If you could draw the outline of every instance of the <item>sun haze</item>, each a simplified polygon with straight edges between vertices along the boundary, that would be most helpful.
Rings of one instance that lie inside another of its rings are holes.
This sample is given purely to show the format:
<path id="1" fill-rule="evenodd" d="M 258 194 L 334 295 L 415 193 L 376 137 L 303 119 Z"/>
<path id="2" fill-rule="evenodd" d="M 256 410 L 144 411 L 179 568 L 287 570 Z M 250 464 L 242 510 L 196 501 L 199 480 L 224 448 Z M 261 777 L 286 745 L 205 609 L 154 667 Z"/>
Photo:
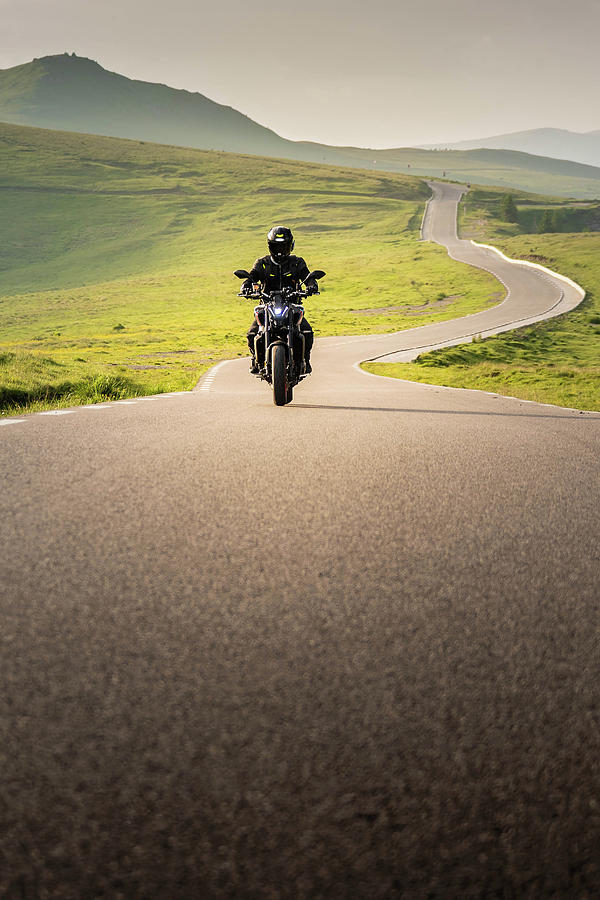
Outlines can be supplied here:
<path id="1" fill-rule="evenodd" d="M 360 146 L 387 147 L 460 140 L 530 128 L 549 126 L 584 131 L 600 128 L 597 110 L 597 36 L 600 31 L 600 0 L 536 0 L 493 3 L 477 0 L 407 0 L 374 0 L 367 4 L 355 1 L 305 0 L 301 7 L 261 0 L 225 0 L 207 5 L 193 0 L 173 0 L 168 4 L 138 0 L 106 0 L 101 4 L 83 4 L 78 0 L 0 0 L 3 28 L 0 68 L 7 68 L 47 54 L 69 51 L 98 60 L 104 67 L 136 79 L 159 82 L 200 93 L 235 108 L 286 137 Z"/>

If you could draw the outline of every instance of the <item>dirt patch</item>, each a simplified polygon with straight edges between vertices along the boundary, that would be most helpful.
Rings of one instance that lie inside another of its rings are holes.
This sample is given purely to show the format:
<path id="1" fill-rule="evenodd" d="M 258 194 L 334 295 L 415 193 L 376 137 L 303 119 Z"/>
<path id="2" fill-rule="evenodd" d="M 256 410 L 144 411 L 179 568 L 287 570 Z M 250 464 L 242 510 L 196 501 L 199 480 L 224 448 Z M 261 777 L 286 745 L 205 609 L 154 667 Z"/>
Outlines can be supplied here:
<path id="1" fill-rule="evenodd" d="M 534 262 L 545 266 L 549 266 L 554 261 L 549 258 L 539 254 L 530 253 L 532 254 L 525 254 L 514 258 Z"/>
<path id="2" fill-rule="evenodd" d="M 139 359 L 140 358 L 144 358 L 148 359 L 156 357 L 167 357 L 177 355 L 197 353 L 201 351 L 190 349 L 185 350 L 163 351 L 154 352 L 154 353 L 140 355 Z"/>
<path id="3" fill-rule="evenodd" d="M 421 315 L 429 313 L 436 310 L 442 309 L 450 305 L 454 300 L 458 299 L 461 295 L 452 295 L 439 300 L 427 302 L 423 304 L 414 306 L 405 305 L 391 306 L 377 308 L 359 309 L 351 310 L 351 312 L 360 315 L 372 316 L 390 314 L 400 314 Z"/>
<path id="4" fill-rule="evenodd" d="M 305 225 L 297 230 L 306 233 L 315 233 L 337 231 L 342 231 L 355 230 L 363 228 L 363 223 L 351 223 L 353 224 L 341 225 L 322 225 L 318 224 L 310 225 Z"/>

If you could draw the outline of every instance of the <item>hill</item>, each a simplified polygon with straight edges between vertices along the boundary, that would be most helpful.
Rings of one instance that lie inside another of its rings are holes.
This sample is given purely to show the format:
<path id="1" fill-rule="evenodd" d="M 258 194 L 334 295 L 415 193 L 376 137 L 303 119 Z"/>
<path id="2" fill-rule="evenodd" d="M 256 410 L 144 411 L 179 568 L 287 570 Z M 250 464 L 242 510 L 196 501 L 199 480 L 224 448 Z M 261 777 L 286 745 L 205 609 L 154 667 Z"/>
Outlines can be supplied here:
<path id="1" fill-rule="evenodd" d="M 318 143 L 287 140 L 231 108 L 219 104 L 200 94 L 135 80 L 107 71 L 95 61 L 67 54 L 45 57 L 0 72 L 0 122 L 119 137 L 205 149 L 211 149 L 382 171 L 412 174 L 432 178 L 447 178 L 585 199 L 600 197 L 600 168 L 504 150 L 442 151 L 406 148 L 385 150 L 331 146 Z"/>
<path id="2" fill-rule="evenodd" d="M 0 121 L 77 132 L 98 134 L 164 143 L 275 156 L 285 142 L 276 134 L 233 109 L 214 102 L 201 94 L 178 90 L 163 85 L 136 81 L 106 70 L 95 61 L 73 55 L 64 54 L 36 59 L 29 63 L 0 72 Z"/>
<path id="3" fill-rule="evenodd" d="M 485 148 L 514 150 L 536 155 L 577 162 L 597 167 L 600 167 L 600 130 L 583 133 L 573 132 L 564 129 L 542 128 L 453 143 L 444 145 L 447 149 L 466 150 Z"/>
<path id="4" fill-rule="evenodd" d="M 439 179 L 444 178 L 456 181 L 515 189 L 561 197 L 570 197 L 580 199 L 594 199 L 600 197 L 600 168 L 567 161 L 535 156 L 517 151 L 484 149 L 464 151 L 454 150 L 443 151 L 408 149 L 372 151 L 377 154 L 376 164 L 372 164 L 369 168 L 399 172 L 407 172 L 422 177 Z M 340 164 L 358 166 L 362 164 L 364 151 L 353 148 L 337 148 Z"/>

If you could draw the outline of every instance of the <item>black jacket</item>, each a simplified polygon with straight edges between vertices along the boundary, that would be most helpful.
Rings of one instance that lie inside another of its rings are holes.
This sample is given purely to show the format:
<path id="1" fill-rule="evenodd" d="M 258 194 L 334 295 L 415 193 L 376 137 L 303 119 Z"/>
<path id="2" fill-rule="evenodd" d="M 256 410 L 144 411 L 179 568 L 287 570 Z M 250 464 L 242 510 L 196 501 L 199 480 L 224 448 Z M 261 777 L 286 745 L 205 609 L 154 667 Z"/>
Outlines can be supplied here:
<path id="1" fill-rule="evenodd" d="M 286 287 L 299 288 L 301 283 L 305 280 L 309 272 L 308 266 L 303 258 L 291 255 L 280 265 L 274 263 L 271 257 L 268 255 L 256 260 L 250 272 L 250 278 L 245 281 L 242 286 L 243 289 L 251 289 L 252 284 L 260 283 L 267 292 L 280 290 Z M 316 287 L 316 282 L 312 281 L 307 287 Z"/>

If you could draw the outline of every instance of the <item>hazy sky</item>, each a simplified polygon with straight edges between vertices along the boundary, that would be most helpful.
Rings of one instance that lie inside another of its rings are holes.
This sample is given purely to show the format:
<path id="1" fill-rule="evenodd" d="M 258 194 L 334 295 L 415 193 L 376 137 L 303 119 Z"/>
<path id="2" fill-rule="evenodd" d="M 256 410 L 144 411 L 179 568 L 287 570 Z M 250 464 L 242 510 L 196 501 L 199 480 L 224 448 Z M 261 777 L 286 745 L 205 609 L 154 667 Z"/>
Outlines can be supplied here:
<path id="1" fill-rule="evenodd" d="M 600 129 L 600 0 L 398 0 L 305 0 L 297 4 L 272 0 L 97 0 L 0 0 L 0 68 L 7 68 L 39 56 L 67 51 L 98 60 L 104 67 L 131 77 L 197 91 L 239 110 L 286 137 L 352 145 L 382 147 L 473 138 L 522 129 L 547 126 L 583 131 Z"/>

